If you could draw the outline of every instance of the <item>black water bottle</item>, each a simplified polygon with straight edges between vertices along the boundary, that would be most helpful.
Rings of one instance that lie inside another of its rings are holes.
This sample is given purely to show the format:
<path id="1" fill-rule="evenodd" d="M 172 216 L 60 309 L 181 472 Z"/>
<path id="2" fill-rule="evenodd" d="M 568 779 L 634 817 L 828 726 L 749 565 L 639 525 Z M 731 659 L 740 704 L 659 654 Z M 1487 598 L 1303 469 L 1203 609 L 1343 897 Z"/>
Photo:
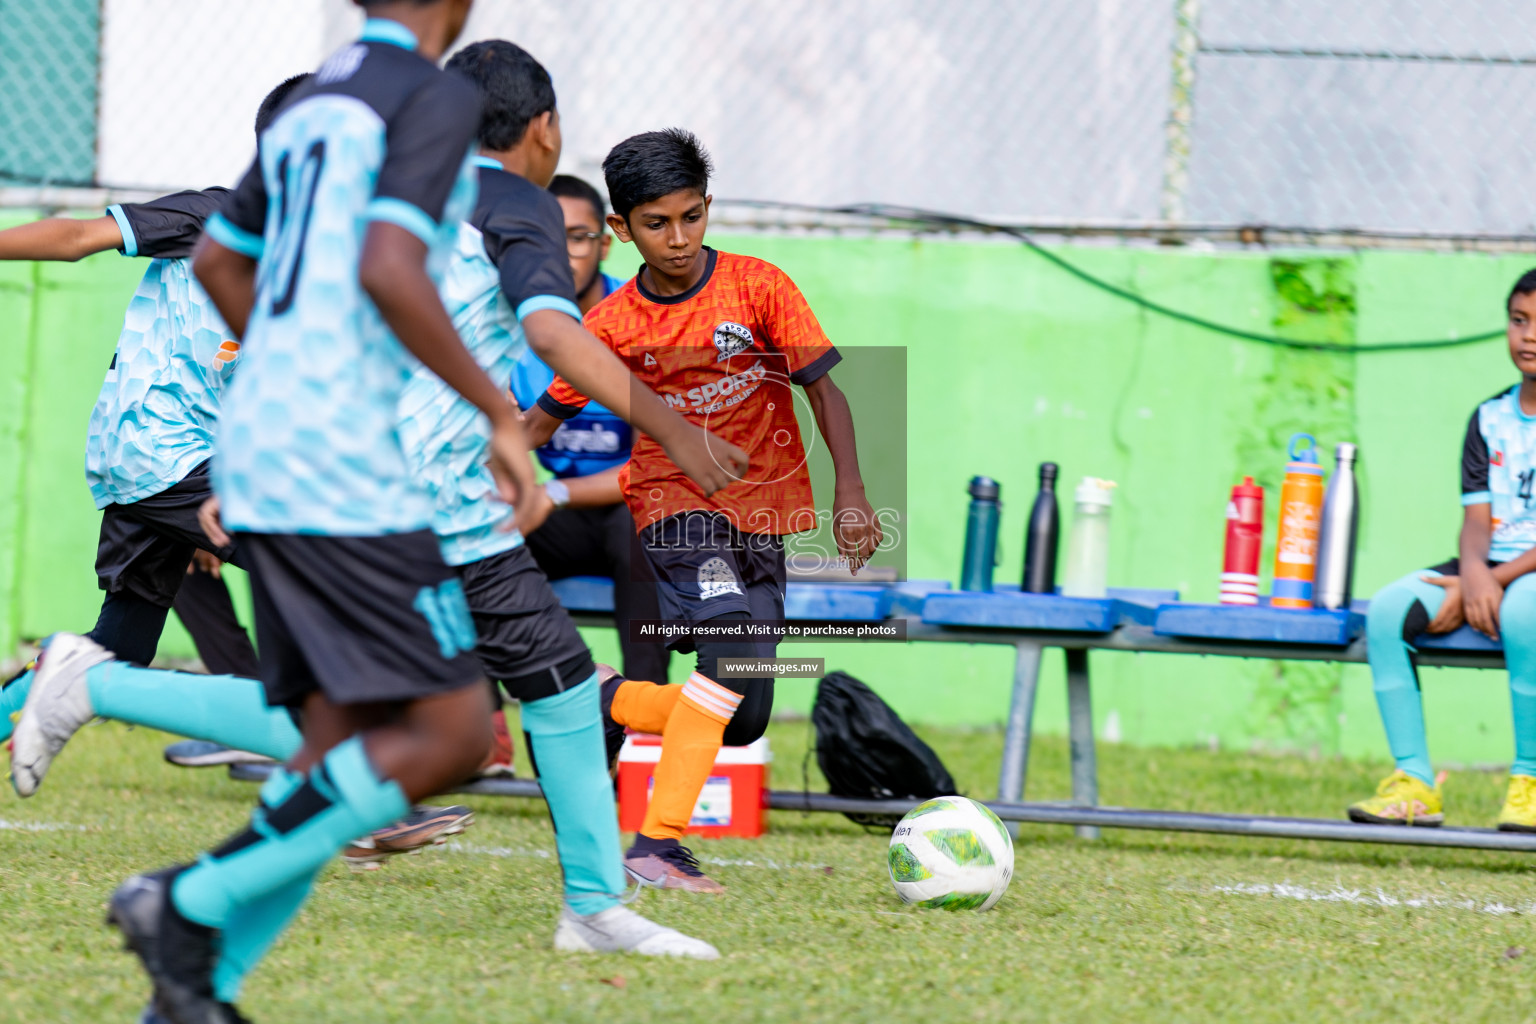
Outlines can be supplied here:
<path id="1" fill-rule="evenodd" d="M 1022 592 L 1051 594 L 1055 589 L 1056 563 L 1059 531 L 1059 514 L 1054 487 L 1059 467 L 1050 461 L 1039 466 L 1039 489 L 1033 505 L 1026 530 L 1024 567 L 1021 588 Z"/>

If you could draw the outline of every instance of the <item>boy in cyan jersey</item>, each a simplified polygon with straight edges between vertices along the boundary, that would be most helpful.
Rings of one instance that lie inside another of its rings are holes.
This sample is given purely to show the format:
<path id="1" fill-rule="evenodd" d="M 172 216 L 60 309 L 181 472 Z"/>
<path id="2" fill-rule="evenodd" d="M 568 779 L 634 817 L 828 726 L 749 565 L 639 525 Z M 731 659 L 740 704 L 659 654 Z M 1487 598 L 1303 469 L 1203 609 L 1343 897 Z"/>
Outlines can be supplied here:
<path id="1" fill-rule="evenodd" d="M 784 621 L 785 536 L 815 528 L 817 519 L 790 385 L 802 387 L 836 469 L 833 526 L 838 549 L 856 572 L 877 548 L 882 538 L 860 478 L 850 406 L 827 374 L 840 358 L 798 289 L 783 271 L 761 260 L 712 250 L 703 244 L 707 222 L 709 159 L 693 134 L 676 129 L 637 135 L 613 148 L 603 166 L 613 212 L 607 222 L 622 241 L 634 241 L 645 262 L 636 276 L 586 316 L 586 326 L 674 408 L 743 448 L 753 460 L 753 472 L 713 495 L 701 495 L 649 437 L 637 439 L 623 482 L 665 618 L 714 629 L 718 638 L 684 639 L 676 648 L 697 651 L 697 669 L 681 687 L 613 677 L 604 682 L 604 706 L 610 715 L 610 752 L 615 752 L 625 727 L 664 736 L 652 796 L 641 830 L 625 858 L 626 870 L 642 884 L 700 892 L 722 891 L 680 841 L 721 744 L 744 745 L 762 735 L 772 709 L 773 679 L 724 679 L 718 669 L 721 658 L 773 656 L 779 637 L 754 633 L 753 624 L 772 631 Z M 579 387 L 557 378 L 528 417 L 531 438 L 541 441 L 588 401 Z"/>
<path id="2" fill-rule="evenodd" d="M 1461 502 L 1465 510 L 1457 558 L 1391 583 L 1371 599 L 1367 627 L 1368 647 L 1376 697 L 1397 769 L 1379 784 L 1376 795 L 1348 807 L 1348 817 L 1356 822 L 1437 827 L 1444 821 L 1441 789 L 1430 762 L 1412 643 L 1419 635 L 1451 632 L 1465 622 L 1492 638 L 1502 639 L 1509 675 L 1514 732 L 1514 754 L 1506 800 L 1496 824 L 1503 831 L 1536 832 L 1536 574 L 1536 507 L 1533 503 L 1533 482 L 1536 478 L 1536 269 L 1519 278 L 1507 301 L 1509 351 L 1522 382 L 1478 405 L 1467 425 L 1461 465 Z"/>
<path id="3" fill-rule="evenodd" d="M 212 544 L 195 520 L 197 509 L 212 493 L 207 469 L 223 397 L 241 350 L 191 271 L 191 253 L 205 222 L 230 193 L 227 188 L 215 187 L 166 196 L 147 203 L 113 205 L 103 217 L 88 219 L 50 218 L 0 231 L 0 260 L 72 261 L 112 249 L 150 262 L 129 303 L 119 341 L 90 418 L 86 453 L 86 479 L 102 519 L 96 566 L 104 603 L 89 637 L 127 661 L 148 666 L 196 549 L 242 564 L 238 553 Z M 0 741 L 11 736 L 13 716 L 25 703 L 32 677 L 28 670 L 0 688 Z M 287 97 L 308 76 L 295 76 L 278 85 L 262 102 L 255 121 L 258 137 Z M 236 659 L 243 668 L 255 660 L 247 641 Z M 193 630 L 201 648 L 207 631 Z M 189 615 L 189 629 L 202 621 Z"/>
<path id="4" fill-rule="evenodd" d="M 490 745 L 488 686 L 472 650 L 475 635 L 458 578 L 444 562 L 431 533 L 431 496 L 409 478 L 397 431 L 399 395 L 417 359 L 471 401 L 490 422 L 489 462 L 505 498 L 527 500 L 533 473 L 511 405 L 463 348 L 435 288 L 475 198 L 474 146 L 480 101 L 474 87 L 434 66 L 464 26 L 471 0 L 363 2 L 371 15 L 359 40 L 339 50 L 293 95 L 261 138 L 256 160 L 219 214 L 208 220 L 194 271 L 246 351 L 222 413 L 214 475 L 219 509 L 250 564 L 266 702 L 301 709 L 304 746 L 266 782 L 249 828 L 191 864 L 129 879 L 112 895 L 109 914 L 154 982 L 154 1009 L 173 1024 L 240 1020 L 230 1001 L 243 978 L 302 906 L 320 869 L 352 839 L 402 817 L 415 798 L 449 788 L 476 770 Z M 45 649 L 38 671 L 70 677 L 81 692 L 105 653 L 85 639 L 59 637 Z"/>
<path id="5" fill-rule="evenodd" d="M 545 500 L 534 507 L 527 544 L 541 570 L 552 580 L 581 575 L 608 577 L 613 581 L 614 619 L 626 674 L 631 678 L 666 680 L 667 654 L 664 644 L 640 641 L 631 635 L 629 622 L 659 618 L 654 582 L 644 576 L 644 558 L 638 557 L 634 522 L 619 485 L 619 472 L 629 458 L 634 436 L 629 424 L 597 402 L 591 402 L 576 416 L 562 423 L 548 443 L 537 449 L 538 460 L 555 478 L 544 485 Z M 600 270 L 611 243 L 602 196 L 587 182 L 569 175 L 557 175 L 549 185 L 564 214 L 566 244 L 581 312 L 584 316 L 624 282 Z M 555 373 L 530 348 L 513 369 L 512 391 L 520 407 L 530 410 L 553 381 Z"/>
<path id="6" fill-rule="evenodd" d="M 648 921 L 618 904 L 624 884 L 611 785 L 604 769 L 604 742 L 596 673 L 589 653 L 516 532 L 499 528 L 509 514 L 484 463 L 490 433 L 476 409 L 425 368 L 417 368 L 404 388 L 399 405 L 399 432 L 409 471 L 434 497 L 433 527 L 447 561 L 456 567 L 478 632 L 476 651 L 494 679 L 523 702 L 523 722 L 554 821 L 567 898 L 556 932 L 556 948 L 578 951 L 618 951 L 714 958 L 714 947 Z M 712 491 L 731 480 L 710 455 L 706 436 L 638 385 L 607 349 L 580 328 L 557 203 L 537 183 L 548 179 L 560 157 L 560 137 L 552 85 L 545 70 L 521 49 L 500 41 L 473 44 L 457 53 L 447 68 L 477 83 L 486 102 L 480 129 L 479 200 L 460 233 L 442 282 L 443 298 L 466 345 L 497 384 L 504 384 L 527 343 L 665 441 L 681 462 L 693 466 L 701 487 Z M 110 688 L 126 673 L 166 691 L 213 703 L 213 712 L 200 722 L 160 701 L 127 702 L 117 716 L 124 721 L 198 735 L 251 729 L 250 742 L 276 757 L 290 757 L 301 741 L 280 709 L 261 709 L 259 682 L 225 677 L 201 681 L 193 694 L 180 674 L 97 666 Z M 88 721 L 94 708 L 82 706 L 69 722 L 71 732 Z M 720 444 L 721 463 L 741 466 L 739 454 Z"/>

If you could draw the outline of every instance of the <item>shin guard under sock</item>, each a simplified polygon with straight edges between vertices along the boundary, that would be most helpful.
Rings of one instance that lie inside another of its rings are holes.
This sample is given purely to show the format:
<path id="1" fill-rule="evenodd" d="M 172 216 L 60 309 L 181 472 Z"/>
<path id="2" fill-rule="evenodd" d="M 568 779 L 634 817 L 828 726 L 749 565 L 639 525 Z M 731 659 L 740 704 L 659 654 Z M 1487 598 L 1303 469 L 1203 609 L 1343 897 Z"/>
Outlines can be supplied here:
<path id="1" fill-rule="evenodd" d="M 1434 775 L 1428 752 L 1421 697 L 1408 641 L 1403 638 L 1404 623 L 1415 602 L 1422 604 L 1432 620 L 1444 600 L 1445 590 L 1423 581 L 1420 577 L 1431 574 L 1419 571 L 1392 583 L 1372 598 L 1367 621 L 1368 655 L 1375 694 L 1391 752 L 1398 768 L 1430 786 L 1434 786 Z"/>
<path id="2" fill-rule="evenodd" d="M 712 769 L 721 744 L 724 731 L 742 697 L 695 671 L 681 688 L 681 693 L 663 731 L 662 753 L 655 769 L 652 795 L 640 832 L 651 839 L 679 839 L 684 834 L 701 791 Z"/>
<path id="3" fill-rule="evenodd" d="M 397 783 L 379 777 L 369 760 L 361 736 L 354 736 L 332 749 L 283 803 L 268 813 L 257 807 L 248 829 L 176 876 L 171 895 L 178 911 L 191 922 L 218 929 L 226 928 L 236 911 L 272 895 L 284 887 L 318 871 L 349 842 L 405 815 L 410 805 Z"/>
<path id="4" fill-rule="evenodd" d="M 237 676 L 211 676 L 142 668 L 117 661 L 92 666 L 86 673 L 92 709 L 102 717 L 158 729 L 285 761 L 299 749 L 302 739 L 287 709 L 268 707 L 261 682 Z"/>
<path id="5" fill-rule="evenodd" d="M 677 684 L 659 684 L 641 680 L 626 680 L 617 687 L 611 706 L 611 717 L 619 724 L 641 733 L 662 734 L 684 687 Z"/>
<path id="6" fill-rule="evenodd" d="M 588 680 L 560 694 L 522 704 L 522 723 L 538 768 L 540 782 L 554 822 L 558 854 L 564 878 L 566 902 L 576 914 L 595 914 L 619 904 L 618 896 L 625 890 L 617 817 L 607 770 L 597 675 Z"/>
<path id="7" fill-rule="evenodd" d="M 215 996 L 221 1001 L 233 1003 L 238 998 L 243 982 L 269 950 L 298 912 L 308 895 L 318 874 L 318 870 L 291 881 L 269 894 L 266 898 L 238 909 L 231 915 L 223 931 L 219 957 L 214 973 Z M 304 777 L 280 767 L 273 771 L 262 788 L 260 800 L 263 811 L 268 814 L 286 800 L 304 781 Z"/>

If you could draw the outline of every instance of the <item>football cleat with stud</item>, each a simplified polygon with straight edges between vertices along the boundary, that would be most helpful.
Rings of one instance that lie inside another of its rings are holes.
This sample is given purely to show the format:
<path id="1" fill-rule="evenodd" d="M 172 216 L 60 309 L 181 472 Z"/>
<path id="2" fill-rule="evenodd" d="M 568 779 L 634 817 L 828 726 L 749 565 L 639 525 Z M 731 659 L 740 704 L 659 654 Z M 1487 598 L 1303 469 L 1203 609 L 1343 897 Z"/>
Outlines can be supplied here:
<path id="1" fill-rule="evenodd" d="M 628 952 L 651 956 L 672 956 L 705 960 L 717 960 L 720 955 L 717 949 L 708 943 L 651 921 L 625 907 L 613 907 L 595 914 L 579 916 L 566 905 L 561 912 L 554 939 L 555 949 L 565 952 Z"/>
<path id="2" fill-rule="evenodd" d="M 113 660 L 113 654 L 86 637 L 59 632 L 45 641 L 22 713 L 12 738 L 11 775 L 13 787 L 20 796 L 29 797 L 36 792 L 54 759 L 75 733 L 96 716 L 91 704 L 86 675 L 90 667 Z"/>
<path id="3" fill-rule="evenodd" d="M 377 870 L 392 856 L 419 853 L 426 848 L 445 843 L 449 837 L 463 833 L 473 822 L 473 811 L 468 807 L 455 805 L 446 807 L 418 806 L 403 818 L 349 844 L 342 853 L 344 863 L 355 873 Z"/>
<path id="4" fill-rule="evenodd" d="M 1443 772 L 1438 778 L 1434 787 L 1401 770 L 1396 770 L 1378 785 L 1375 796 L 1351 805 L 1347 812 L 1350 820 L 1359 823 L 1413 826 L 1418 827 L 1440 827 L 1444 821 L 1441 787 L 1444 777 Z"/>

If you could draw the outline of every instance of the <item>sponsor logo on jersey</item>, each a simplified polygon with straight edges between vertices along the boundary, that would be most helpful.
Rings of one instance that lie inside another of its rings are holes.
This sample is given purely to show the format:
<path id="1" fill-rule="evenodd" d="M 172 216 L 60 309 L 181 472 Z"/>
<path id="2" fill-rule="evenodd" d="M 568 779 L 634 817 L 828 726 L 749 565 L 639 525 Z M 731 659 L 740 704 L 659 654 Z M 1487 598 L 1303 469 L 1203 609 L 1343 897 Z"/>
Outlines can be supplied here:
<path id="1" fill-rule="evenodd" d="M 702 600 L 730 594 L 743 595 L 730 566 L 721 558 L 717 556 L 709 559 L 701 564 L 697 572 L 697 579 Z"/>
<path id="2" fill-rule="evenodd" d="M 1491 458 L 1491 465 L 1496 466 L 1504 466 L 1504 453 L 1500 450 L 1495 450 Z"/>
<path id="3" fill-rule="evenodd" d="M 572 453 L 617 454 L 621 449 L 622 439 L 618 433 L 599 424 L 586 428 L 573 427 L 568 424 L 562 424 L 553 435 L 549 442 L 550 447 L 558 451 Z"/>
<path id="4" fill-rule="evenodd" d="M 367 47 L 361 43 L 355 43 L 333 54 L 316 73 L 317 83 L 323 85 L 333 84 L 351 78 L 358 70 L 367 54 Z"/>
<path id="5" fill-rule="evenodd" d="M 657 361 L 651 353 L 646 353 L 642 364 L 647 367 L 655 367 L 658 365 Z"/>
<path id="6" fill-rule="evenodd" d="M 667 392 L 664 396 L 670 408 L 697 412 L 713 412 L 741 402 L 751 395 L 768 375 L 768 368 L 759 360 L 750 368 L 692 388 L 681 394 Z"/>
<path id="7" fill-rule="evenodd" d="M 723 360 L 746 350 L 752 346 L 753 338 L 750 330 L 741 324 L 727 321 L 717 325 L 713 335 L 713 341 L 718 353 L 717 361 Z"/>
<path id="8" fill-rule="evenodd" d="M 241 349 L 241 343 L 234 340 L 226 339 L 221 344 L 214 357 L 215 361 L 222 367 L 226 367 L 237 358 Z"/>

